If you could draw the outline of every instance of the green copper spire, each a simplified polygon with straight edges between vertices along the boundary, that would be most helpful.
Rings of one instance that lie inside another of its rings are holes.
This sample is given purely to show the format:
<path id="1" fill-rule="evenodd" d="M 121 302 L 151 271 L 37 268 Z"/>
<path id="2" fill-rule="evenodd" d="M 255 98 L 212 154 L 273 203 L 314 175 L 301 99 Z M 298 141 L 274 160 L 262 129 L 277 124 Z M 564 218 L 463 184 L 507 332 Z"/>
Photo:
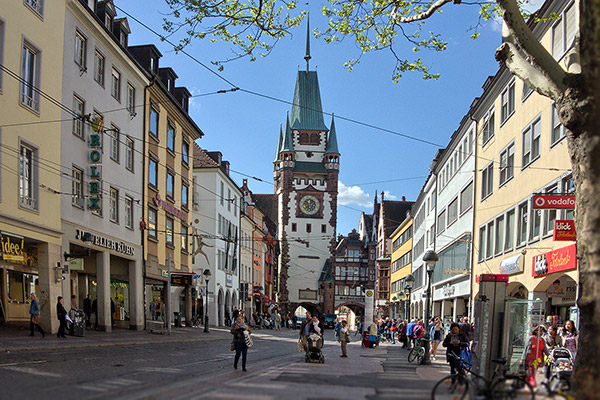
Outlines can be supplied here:
<path id="1" fill-rule="evenodd" d="M 276 156 L 274 161 L 277 162 L 279 159 L 279 153 L 280 153 L 283 140 L 283 138 L 282 127 L 280 123 L 280 131 L 278 143 L 277 147 Z"/>
<path id="2" fill-rule="evenodd" d="M 332 120 L 327 141 L 326 154 L 340 154 L 338 148 L 337 137 L 335 128 L 334 117 L 332 113 Z"/>
<path id="3" fill-rule="evenodd" d="M 309 69 L 309 60 L 311 59 L 310 52 L 310 28 L 309 13 L 307 16 L 307 28 L 306 47 L 306 53 L 304 57 L 306 61 L 306 70 L 308 73 Z"/>
<path id="4" fill-rule="evenodd" d="M 289 113 L 286 117 L 286 123 L 285 134 L 281 150 L 279 151 L 293 152 L 295 151 L 293 145 L 292 133 L 290 125 L 289 117 Z"/>

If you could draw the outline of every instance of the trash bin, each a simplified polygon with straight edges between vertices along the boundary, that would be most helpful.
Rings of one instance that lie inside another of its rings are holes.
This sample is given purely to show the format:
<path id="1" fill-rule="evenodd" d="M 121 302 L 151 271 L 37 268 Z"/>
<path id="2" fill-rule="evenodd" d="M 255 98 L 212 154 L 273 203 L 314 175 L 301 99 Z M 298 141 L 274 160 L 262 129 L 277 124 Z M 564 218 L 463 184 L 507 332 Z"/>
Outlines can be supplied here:
<path id="1" fill-rule="evenodd" d="M 175 327 L 182 327 L 181 319 L 181 315 L 180 312 L 174 312 L 174 319 Z"/>
<path id="2" fill-rule="evenodd" d="M 72 321 L 69 327 L 69 335 L 74 336 L 84 337 L 86 329 L 86 317 L 84 311 L 80 309 L 71 309 L 69 312 L 69 317 Z"/>

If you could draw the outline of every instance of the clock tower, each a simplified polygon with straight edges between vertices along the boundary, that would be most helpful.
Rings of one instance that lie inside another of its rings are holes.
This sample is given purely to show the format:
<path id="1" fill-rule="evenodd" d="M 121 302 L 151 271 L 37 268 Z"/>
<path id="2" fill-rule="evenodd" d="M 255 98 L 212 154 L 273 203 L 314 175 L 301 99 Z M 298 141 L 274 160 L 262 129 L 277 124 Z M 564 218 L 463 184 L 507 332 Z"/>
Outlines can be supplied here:
<path id="1" fill-rule="evenodd" d="M 281 245 L 279 265 L 279 300 L 284 312 L 293 312 L 300 304 L 310 311 L 322 312 L 319 285 L 318 281 L 323 270 L 333 265 L 336 236 L 339 154 L 335 125 L 333 117 L 329 128 L 325 125 L 318 82 L 317 71 L 309 71 L 310 51 L 310 28 L 307 26 L 306 51 L 306 71 L 298 71 L 295 88 L 291 113 L 286 116 L 285 129 L 280 128 L 279 138 L 274 165 L 275 194 L 277 198 L 278 210 L 278 234 Z"/>

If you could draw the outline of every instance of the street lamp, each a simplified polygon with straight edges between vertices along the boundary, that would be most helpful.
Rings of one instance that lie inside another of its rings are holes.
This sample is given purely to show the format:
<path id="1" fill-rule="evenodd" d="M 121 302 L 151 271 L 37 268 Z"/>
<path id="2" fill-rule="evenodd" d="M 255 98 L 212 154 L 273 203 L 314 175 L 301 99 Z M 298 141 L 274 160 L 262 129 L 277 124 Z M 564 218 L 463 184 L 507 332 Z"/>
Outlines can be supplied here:
<path id="1" fill-rule="evenodd" d="M 204 332 L 207 333 L 209 332 L 209 317 L 208 313 L 209 303 L 209 292 L 208 283 L 211 277 L 211 273 L 209 269 L 208 268 L 204 270 L 203 274 L 206 284 L 206 292 L 205 294 L 206 298 L 205 315 L 204 328 Z"/>
<path id="2" fill-rule="evenodd" d="M 423 257 L 423 261 L 425 262 L 427 268 L 428 282 L 426 298 L 426 305 L 424 327 L 424 342 L 425 354 L 420 364 L 431 364 L 430 355 L 430 345 L 429 324 L 430 314 L 431 292 L 431 285 L 432 275 L 434 271 L 435 265 L 439 258 L 436 252 L 432 250 L 428 250 Z"/>
<path id="3" fill-rule="evenodd" d="M 397 311 L 397 300 L 398 300 L 397 296 L 394 295 L 392 298 L 392 318 L 396 318 Z"/>
<path id="4" fill-rule="evenodd" d="M 404 281 L 408 296 L 407 310 L 406 314 L 406 318 L 410 323 L 410 309 L 411 297 L 411 293 L 415 280 L 414 275 L 410 274 L 405 277 Z"/>

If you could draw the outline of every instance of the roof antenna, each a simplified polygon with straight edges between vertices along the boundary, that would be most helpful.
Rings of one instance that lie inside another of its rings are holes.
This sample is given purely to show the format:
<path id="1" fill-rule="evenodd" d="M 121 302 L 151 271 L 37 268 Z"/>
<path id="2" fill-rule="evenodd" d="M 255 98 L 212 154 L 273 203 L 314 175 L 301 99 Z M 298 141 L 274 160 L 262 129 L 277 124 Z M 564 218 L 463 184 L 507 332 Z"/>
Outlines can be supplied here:
<path id="1" fill-rule="evenodd" d="M 304 58 L 306 61 L 306 70 L 308 73 L 309 69 L 309 60 L 311 59 L 310 52 L 310 28 L 309 11 L 307 14 L 307 27 L 306 48 L 306 53 Z"/>

